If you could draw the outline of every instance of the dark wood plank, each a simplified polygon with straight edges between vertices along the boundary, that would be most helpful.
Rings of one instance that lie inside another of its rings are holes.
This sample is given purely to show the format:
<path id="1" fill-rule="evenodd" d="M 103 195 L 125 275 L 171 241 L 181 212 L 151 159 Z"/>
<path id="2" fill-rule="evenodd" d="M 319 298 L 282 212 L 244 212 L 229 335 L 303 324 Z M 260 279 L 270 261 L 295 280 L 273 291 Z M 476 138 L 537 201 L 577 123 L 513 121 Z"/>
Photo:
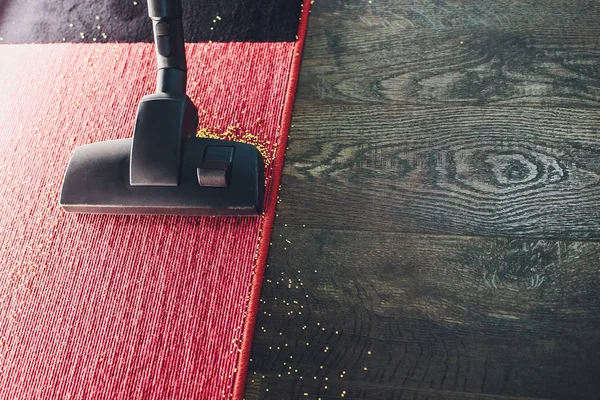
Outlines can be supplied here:
<path id="1" fill-rule="evenodd" d="M 370 385 L 364 382 L 355 383 L 351 382 L 342 383 L 329 381 L 317 394 L 302 391 L 307 389 L 297 385 L 297 378 L 283 376 L 267 383 L 268 387 L 261 387 L 255 379 L 248 379 L 248 389 L 252 391 L 250 395 L 246 394 L 245 400 L 254 400 L 259 398 L 272 399 L 301 399 L 322 400 L 339 399 L 346 400 L 359 399 L 392 400 L 399 399 L 424 400 L 542 400 L 538 398 L 488 395 L 428 389 L 402 388 L 384 384 Z M 291 386 L 301 391 L 290 391 Z"/>
<path id="2" fill-rule="evenodd" d="M 598 399 L 600 376 L 600 243 L 579 241 L 600 239 L 600 113 L 600 41 L 600 3 L 584 0 L 533 1 L 449 0 L 335 0 L 315 3 L 310 21 L 273 240 L 252 354 L 247 399 L 508 399 L 519 398 Z"/>
<path id="3" fill-rule="evenodd" d="M 600 4 L 593 0 L 562 0 L 558 1 L 516 0 L 495 1 L 491 0 L 378 0 L 329 0 L 318 2 L 312 8 L 312 17 L 309 34 L 313 33 L 322 26 L 334 26 L 340 21 L 350 21 L 355 28 L 367 27 L 372 28 L 383 27 L 393 31 L 421 29 L 436 30 L 457 27 L 478 27 L 482 26 L 512 29 L 535 27 L 552 27 L 597 26 L 597 22 L 600 18 Z"/>
<path id="4" fill-rule="evenodd" d="M 252 399 L 339 398 L 345 390 L 345 399 L 493 399 L 511 396 L 575 399 L 595 399 L 600 391 L 600 244 L 592 243 L 362 232 L 314 230 L 279 226 L 274 232 L 270 266 L 267 270 L 249 374 L 249 385 L 254 387 Z"/>
<path id="5" fill-rule="evenodd" d="M 297 102 L 301 104 L 328 103 L 395 103 L 419 105 L 440 104 L 567 105 L 600 106 L 600 30 L 597 22 L 600 15 L 600 3 L 587 1 L 512 1 L 508 2 L 423 0 L 419 1 L 366 1 L 334 2 L 317 5 L 311 19 L 301 74 Z"/>
<path id="6" fill-rule="evenodd" d="M 536 32 L 499 30 L 490 28 L 435 30 L 431 31 L 409 30 L 398 32 L 384 28 L 371 28 L 348 30 L 342 27 L 337 30 L 328 28 L 308 42 L 298 93 L 298 104 L 334 103 L 393 103 L 422 105 L 435 104 L 471 104 L 600 106 L 600 66 L 598 55 L 600 51 L 600 30 L 565 32 L 560 30 Z"/>
<path id="7" fill-rule="evenodd" d="M 484 107 L 411 108 L 394 106 L 340 105 L 296 106 L 284 173 L 279 211 L 284 224 L 319 228 L 503 236 L 562 237 L 600 239 L 600 111 L 583 109 Z"/>

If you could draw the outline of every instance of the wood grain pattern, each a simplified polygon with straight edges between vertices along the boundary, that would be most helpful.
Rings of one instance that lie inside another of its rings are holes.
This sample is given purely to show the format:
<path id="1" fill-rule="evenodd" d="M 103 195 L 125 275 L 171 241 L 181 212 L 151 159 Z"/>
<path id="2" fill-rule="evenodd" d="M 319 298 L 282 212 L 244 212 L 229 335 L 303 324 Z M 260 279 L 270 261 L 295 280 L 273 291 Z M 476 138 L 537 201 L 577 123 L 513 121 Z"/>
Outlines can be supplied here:
<path id="1" fill-rule="evenodd" d="M 600 399 L 600 242 L 600 133 L 600 50 L 600 2 L 581 0 L 536 1 L 532 0 L 333 0 L 316 2 L 312 10 L 281 189 L 278 213 L 254 341 L 246 399 L 415 399 L 419 400 L 591 399 Z"/>
<path id="2" fill-rule="evenodd" d="M 375 6 L 364 1 L 330 7 L 329 11 L 317 7 L 311 21 L 300 81 L 298 104 L 337 103 L 467 104 L 600 106 L 600 47 L 598 23 L 600 3 L 585 1 L 518 2 L 442 1 L 378 2 Z"/>
<path id="3" fill-rule="evenodd" d="M 339 398 L 368 399 L 492 399 L 506 396 L 582 399 L 590 399 L 600 393 L 598 380 L 600 343 L 599 263 L 600 245 L 595 243 L 400 234 L 317 230 L 281 226 L 274 231 L 273 250 L 267 273 L 248 384 L 261 399 L 316 398 Z"/>
<path id="4" fill-rule="evenodd" d="M 458 234 L 585 238 L 600 239 L 600 113 L 592 110 L 490 107 L 412 108 L 392 106 L 338 105 L 304 106 L 297 106 L 286 160 L 279 211 L 283 222 L 295 226 L 305 225 L 318 228 Z"/>
<path id="5" fill-rule="evenodd" d="M 321 26 L 332 26 L 341 21 L 351 21 L 348 31 L 364 28 L 384 27 L 390 30 L 399 31 L 408 29 L 415 30 L 436 30 L 457 27 L 497 27 L 511 29 L 538 27 L 555 27 L 596 26 L 600 16 L 600 4 L 593 0 L 571 0 L 549 1 L 525 0 L 502 0 L 498 1 L 482 0 L 378 0 L 367 1 L 361 0 L 328 0 L 319 2 L 312 8 L 312 17 L 309 33 L 315 33 Z"/>

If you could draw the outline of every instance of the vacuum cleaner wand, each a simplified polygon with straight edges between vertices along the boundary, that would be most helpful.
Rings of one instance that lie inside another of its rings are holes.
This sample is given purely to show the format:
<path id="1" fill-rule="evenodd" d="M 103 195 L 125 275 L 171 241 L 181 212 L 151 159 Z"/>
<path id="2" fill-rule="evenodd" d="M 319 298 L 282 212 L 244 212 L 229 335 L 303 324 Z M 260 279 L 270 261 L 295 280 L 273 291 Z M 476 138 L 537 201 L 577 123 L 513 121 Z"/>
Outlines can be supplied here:
<path id="1" fill-rule="evenodd" d="M 149 15 L 152 20 L 158 69 L 156 93 L 145 96 L 139 102 L 133 138 L 89 144 L 76 149 L 67 168 L 61 192 L 60 204 L 67 212 L 122 214 L 238 215 L 256 215 L 262 212 L 264 193 L 264 166 L 262 157 L 255 147 L 248 144 L 195 137 L 198 121 L 197 109 L 186 94 L 187 72 L 180 0 L 148 0 Z"/>

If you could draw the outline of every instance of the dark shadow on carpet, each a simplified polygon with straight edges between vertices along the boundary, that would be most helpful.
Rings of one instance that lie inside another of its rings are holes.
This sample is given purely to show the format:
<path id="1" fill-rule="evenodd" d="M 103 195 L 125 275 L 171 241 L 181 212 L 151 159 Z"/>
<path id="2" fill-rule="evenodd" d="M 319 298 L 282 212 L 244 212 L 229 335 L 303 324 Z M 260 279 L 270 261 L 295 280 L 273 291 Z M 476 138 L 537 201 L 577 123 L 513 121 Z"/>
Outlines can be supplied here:
<path id="1" fill-rule="evenodd" d="M 150 42 L 152 38 L 151 24 L 147 16 L 147 0 L 103 0 L 97 1 L 85 0 L 22 0 L 15 2 L 8 0 L 0 0 L 0 35 L 5 43 L 97 42 Z M 295 41 L 301 9 L 301 0 L 182 0 L 184 15 L 184 31 L 187 42 L 228 41 L 261 42 L 286 41 Z"/>

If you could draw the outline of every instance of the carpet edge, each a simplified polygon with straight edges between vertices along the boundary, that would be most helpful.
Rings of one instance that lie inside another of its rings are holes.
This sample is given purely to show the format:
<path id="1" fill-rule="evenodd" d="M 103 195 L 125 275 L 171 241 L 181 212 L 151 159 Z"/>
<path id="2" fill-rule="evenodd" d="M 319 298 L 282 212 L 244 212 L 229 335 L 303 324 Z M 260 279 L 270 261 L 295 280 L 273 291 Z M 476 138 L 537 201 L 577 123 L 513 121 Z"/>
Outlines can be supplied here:
<path id="1" fill-rule="evenodd" d="M 311 4 L 315 0 L 303 0 L 302 9 L 298 31 L 298 39 L 294 46 L 290 70 L 290 74 L 284 102 L 280 136 L 277 141 L 277 148 L 273 168 L 272 182 L 273 188 L 269 194 L 269 204 L 273 204 L 273 208 L 264 215 L 261 230 L 263 234 L 258 245 L 258 253 L 251 285 L 250 296 L 246 312 L 246 319 L 243 324 L 242 345 L 234 379 L 233 400 L 242 400 L 244 395 L 255 327 L 259 306 L 259 302 L 268 255 L 269 245 L 275 217 L 277 201 L 283 168 L 286 149 L 291 124 L 292 114 L 298 81 Z"/>

